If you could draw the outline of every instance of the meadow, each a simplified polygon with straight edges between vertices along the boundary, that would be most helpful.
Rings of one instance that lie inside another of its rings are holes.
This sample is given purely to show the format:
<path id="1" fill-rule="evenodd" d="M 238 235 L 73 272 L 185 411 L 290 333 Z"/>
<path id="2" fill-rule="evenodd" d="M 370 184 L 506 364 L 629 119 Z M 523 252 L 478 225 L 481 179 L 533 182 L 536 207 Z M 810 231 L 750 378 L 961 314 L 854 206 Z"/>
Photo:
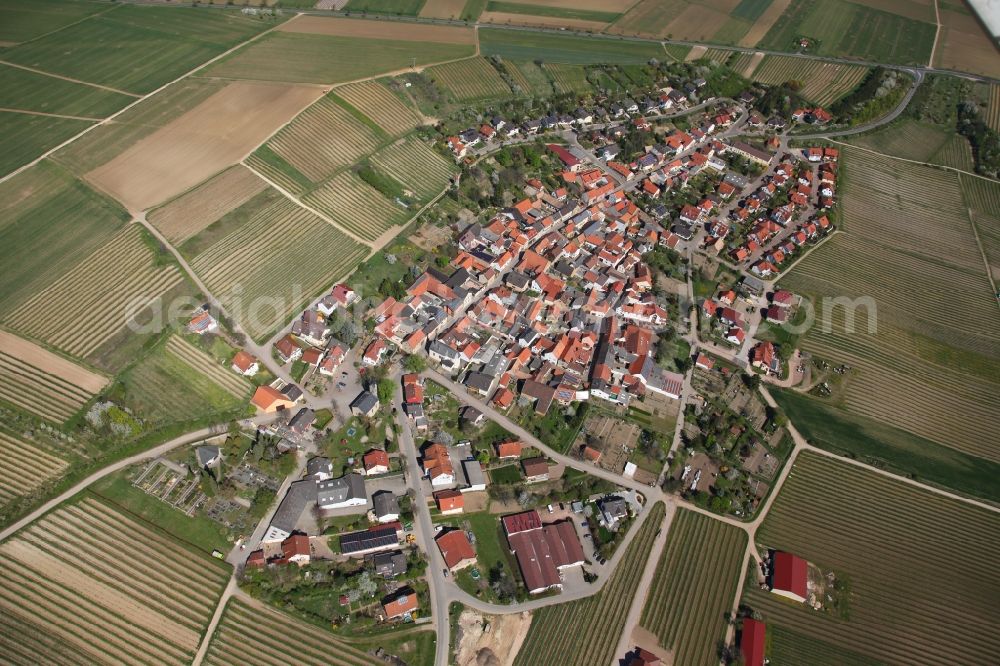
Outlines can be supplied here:
<path id="1" fill-rule="evenodd" d="M 39 291 L 54 283 L 84 257 L 90 255 L 108 241 L 129 219 L 125 212 L 58 166 L 48 161 L 44 161 L 0 184 L 0 262 L 5 267 L 0 273 L 0 311 L 7 313 Z"/>
<path id="2" fill-rule="evenodd" d="M 109 10 L 105 3 L 72 0 L 49 0 L 43 3 L 32 0 L 1 0 L 0 5 L 0 40 L 12 43 L 20 42 L 36 38 L 97 13 Z"/>
<path id="3" fill-rule="evenodd" d="M 48 76 L 9 65 L 0 65 L 0 108 L 82 117 L 91 120 L 101 119 L 119 110 L 135 100 L 132 96 Z"/>
<path id="4" fill-rule="evenodd" d="M 214 65 L 207 71 L 207 75 L 228 78 L 313 83 L 335 83 L 348 82 L 418 66 L 423 66 L 473 55 L 475 50 L 472 44 L 401 41 L 389 38 L 381 39 L 315 34 L 274 32 Z"/>
<path id="5" fill-rule="evenodd" d="M 191 263 L 193 269 L 250 336 L 259 341 L 282 325 L 309 300 L 354 269 L 367 253 L 367 249 L 319 218 L 284 198 L 278 197 L 264 207 L 255 207 L 256 198 L 236 211 L 244 221 L 197 254 Z M 198 241 L 197 235 L 190 243 Z"/>
<path id="6" fill-rule="evenodd" d="M 432 67 L 423 73 L 437 85 L 447 91 L 456 102 L 465 102 L 507 98 L 511 95 L 511 90 L 495 68 L 484 58 L 479 57 Z"/>
<path id="7" fill-rule="evenodd" d="M 418 138 L 412 137 L 393 143 L 372 156 L 371 162 L 385 173 L 390 174 L 421 201 L 426 201 L 441 193 L 447 185 L 449 179 L 456 171 L 456 166 L 434 150 Z"/>
<path id="8" fill-rule="evenodd" d="M 386 138 L 383 132 L 369 121 L 362 120 L 331 96 L 326 96 L 308 108 L 267 142 L 267 146 L 294 168 L 315 183 L 325 180 L 340 168 L 353 162 L 363 155 L 372 151 Z"/>
<path id="9" fill-rule="evenodd" d="M 59 476 L 67 469 L 68 465 L 66 461 L 24 441 L 20 438 L 0 431 L 0 496 L 0 508 L 17 498 L 28 496 L 40 488 L 48 481 Z"/>
<path id="10" fill-rule="evenodd" d="M 52 73 L 133 93 L 147 93 L 178 77 L 272 25 L 273 21 L 249 18 L 236 11 L 204 11 L 192 8 L 144 6 L 122 4 L 54 33 L 4 51 L 4 60 Z"/>
<path id="11" fill-rule="evenodd" d="M 731 610 L 747 545 L 747 536 L 743 530 L 695 512 L 679 509 L 671 524 L 665 547 L 658 562 L 654 578 L 643 609 L 641 624 L 656 636 L 660 645 L 672 649 L 676 664 L 718 664 L 716 647 L 726 630 L 725 614 Z"/>
<path id="12" fill-rule="evenodd" d="M 92 125 L 92 121 L 66 118 L 60 118 L 4 111 L 0 111 L 0 123 L 5 131 L 0 139 L 0 175 L 6 175 L 34 160 Z"/>
<path id="13" fill-rule="evenodd" d="M 534 612 L 529 631 L 514 661 L 514 666 L 528 666 L 532 664 L 551 663 L 586 666 L 610 663 L 619 655 L 613 655 L 640 578 L 665 512 L 665 506 L 660 502 L 646 509 L 649 513 L 612 575 L 600 592 L 582 600 L 542 608 Z"/>
<path id="14" fill-rule="evenodd" d="M 570 65 L 558 64 L 547 64 L 542 66 L 547 74 L 550 76 L 557 94 L 573 93 L 577 94 L 591 92 L 591 85 L 587 79 L 586 70 L 582 67 Z"/>
<path id="15" fill-rule="evenodd" d="M 487 3 L 486 11 L 566 19 L 588 21 L 599 23 L 610 23 L 616 20 L 621 14 L 617 12 L 611 12 L 592 9 L 575 8 L 566 6 L 551 6 L 540 4 L 529 4 L 499 0 L 491 0 Z"/>
<path id="16" fill-rule="evenodd" d="M 748 42 L 744 39 L 751 33 L 758 35 L 766 31 L 777 17 L 769 10 L 773 4 L 780 7 L 782 0 L 742 0 L 730 2 L 719 2 L 711 0 L 642 0 L 633 6 L 610 27 L 610 31 L 619 34 L 709 42 L 722 44 L 754 46 L 757 36 Z"/>
<path id="17" fill-rule="evenodd" d="M 4 322 L 13 328 L 45 341 L 71 355 L 85 358 L 127 325 L 132 316 L 138 312 L 137 303 L 147 303 L 180 283 L 184 279 L 176 264 L 163 260 L 154 249 L 146 231 L 136 224 L 123 229 L 101 247 L 64 274 L 50 277 L 50 284 L 4 316 Z"/>
<path id="18" fill-rule="evenodd" d="M 351 171 L 343 171 L 303 198 L 304 203 L 323 214 L 344 230 L 366 241 L 373 242 L 395 226 L 403 223 L 412 215 L 408 210 L 385 196 Z"/>
<path id="19" fill-rule="evenodd" d="M 798 39 L 803 36 L 818 42 L 810 51 L 819 55 L 844 56 L 897 64 L 927 64 L 937 29 L 932 24 L 844 0 L 828 0 L 818 3 L 807 0 L 793 0 L 781 18 L 758 44 L 762 48 L 780 50 L 795 50 L 798 46 Z"/>
<path id="20" fill-rule="evenodd" d="M 252 604 L 233 598 L 226 607 L 222 620 L 212 638 L 205 661 L 210 666 L 222 666 L 234 663 L 268 666 L 281 666 L 287 663 L 288 637 L 295 636 L 295 662 L 307 666 L 365 666 L 372 663 L 372 657 L 329 632 L 264 606 L 257 602 Z"/>
<path id="21" fill-rule="evenodd" d="M 832 571 L 846 586 L 844 610 L 817 611 L 800 604 L 791 603 L 748 583 L 742 602 L 762 614 L 770 629 L 786 629 L 884 663 L 930 664 L 945 663 L 987 663 L 1000 647 L 1000 637 L 992 629 L 1000 619 L 1000 610 L 994 601 L 1000 597 L 1000 579 L 993 564 L 1000 541 L 1000 517 L 995 513 L 939 496 L 882 475 L 812 453 L 801 454 L 757 534 L 758 543 L 771 548 L 793 552 L 826 571 Z M 785 640 L 780 649 L 796 656 L 788 663 L 813 663 L 801 650 L 809 642 Z"/>
<path id="22" fill-rule="evenodd" d="M 0 643 L 5 653 L 28 663 L 56 663 L 86 661 L 90 663 L 189 663 L 226 582 L 227 572 L 206 555 L 197 553 L 148 524 L 86 497 L 59 508 L 0 546 L 5 562 L 0 589 Z"/>
<path id="23" fill-rule="evenodd" d="M 845 307 L 829 307 L 818 313 L 819 321 L 803 336 L 800 347 L 834 363 L 845 363 L 853 368 L 834 398 L 833 404 L 857 415 L 876 420 L 975 456 L 1000 462 L 1000 417 L 992 398 L 1000 392 L 1000 363 L 995 352 L 1000 338 L 1000 316 L 955 174 L 847 147 L 842 152 L 841 214 L 843 231 L 818 248 L 780 281 L 782 286 L 817 299 L 828 297 L 868 298 L 875 304 L 877 315 L 864 305 L 856 309 L 853 325 Z M 959 319 L 946 313 L 963 312 Z"/>
<path id="24" fill-rule="evenodd" d="M 801 85 L 800 93 L 804 98 L 821 106 L 829 105 L 857 87 L 869 71 L 867 67 L 814 61 L 806 61 L 790 57 L 767 55 L 750 76 L 755 81 L 767 84 L 780 84 L 790 81 L 798 81 Z"/>
<path id="25" fill-rule="evenodd" d="M 489 28 L 479 29 L 480 48 L 484 56 L 498 55 L 504 59 L 518 61 L 539 59 L 545 63 L 584 64 L 644 64 L 652 58 L 663 58 L 663 50 L 659 44 L 647 42 L 632 42 L 606 38 L 545 34 Z"/>
<path id="26" fill-rule="evenodd" d="M 365 81 L 336 88 L 335 94 L 373 121 L 388 134 L 395 135 L 405 134 L 421 123 L 421 119 L 417 113 L 386 86 L 377 81 Z"/>
<path id="27" fill-rule="evenodd" d="M 415 16 L 420 13 L 426 0 L 349 0 L 345 7 L 346 11 L 367 13 L 383 15 L 400 15 Z"/>
<path id="28" fill-rule="evenodd" d="M 541 68 L 533 62 L 528 61 L 520 62 L 505 62 L 505 67 L 515 81 L 526 94 L 542 97 L 550 96 L 554 93 L 553 83 L 549 75 Z"/>

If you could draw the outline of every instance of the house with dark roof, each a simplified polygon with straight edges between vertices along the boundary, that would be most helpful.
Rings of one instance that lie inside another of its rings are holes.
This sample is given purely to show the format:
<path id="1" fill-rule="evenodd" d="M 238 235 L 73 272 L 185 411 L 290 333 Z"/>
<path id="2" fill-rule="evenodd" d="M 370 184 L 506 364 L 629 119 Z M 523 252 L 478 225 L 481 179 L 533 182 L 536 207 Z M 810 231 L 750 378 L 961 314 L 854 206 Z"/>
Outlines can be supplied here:
<path id="1" fill-rule="evenodd" d="M 351 473 L 339 478 L 321 481 L 317 483 L 317 505 L 320 510 L 325 510 L 365 505 L 367 501 L 364 481 L 364 477 L 359 474 Z"/>

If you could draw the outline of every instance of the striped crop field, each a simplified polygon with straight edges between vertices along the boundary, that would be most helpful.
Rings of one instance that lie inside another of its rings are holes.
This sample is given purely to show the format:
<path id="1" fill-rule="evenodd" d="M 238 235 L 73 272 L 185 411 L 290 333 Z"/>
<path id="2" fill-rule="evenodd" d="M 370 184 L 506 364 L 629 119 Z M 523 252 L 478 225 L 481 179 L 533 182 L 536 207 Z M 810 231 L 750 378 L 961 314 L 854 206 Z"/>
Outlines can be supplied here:
<path id="1" fill-rule="evenodd" d="M 970 214 L 976 226 L 977 232 L 995 281 L 1000 280 L 1000 183 L 987 179 L 961 174 L 959 178 L 966 205 L 970 210 Z"/>
<path id="2" fill-rule="evenodd" d="M 648 509 L 649 513 L 612 575 L 600 592 L 582 600 L 545 607 L 535 611 L 530 628 L 514 662 L 515 666 L 528 666 L 536 664 L 551 664 L 587 666 L 612 663 L 615 649 L 653 543 L 663 520 L 665 508 L 662 502 L 658 502 Z"/>
<path id="3" fill-rule="evenodd" d="M 888 126 L 850 138 L 849 143 L 856 144 L 878 152 L 902 158 L 925 162 L 937 162 L 936 156 L 940 154 L 949 142 L 956 134 L 940 125 L 920 122 L 911 118 Z"/>
<path id="4" fill-rule="evenodd" d="M 451 93 L 455 100 L 461 102 L 489 99 L 504 98 L 511 95 L 511 90 L 497 70 L 484 57 L 478 57 L 435 66 L 427 69 L 424 73 L 440 87 Z"/>
<path id="5" fill-rule="evenodd" d="M 1000 413 L 995 407 L 995 396 L 1000 394 L 1000 316 L 959 187 L 957 174 L 845 147 L 841 154 L 846 176 L 841 189 L 843 232 L 829 239 L 784 277 L 780 284 L 817 302 L 817 323 L 801 338 L 801 347 L 819 357 L 852 366 L 838 399 L 842 408 L 970 454 L 1000 461 Z M 825 298 L 846 298 L 850 306 L 831 305 Z"/>
<path id="6" fill-rule="evenodd" d="M 367 241 L 375 241 L 387 231 L 407 220 L 411 215 L 406 209 L 387 198 L 380 192 L 352 172 L 346 171 L 335 176 L 318 189 L 305 196 L 303 200 L 310 206 L 328 217 L 341 228 Z"/>
<path id="7" fill-rule="evenodd" d="M 249 393 L 251 386 L 249 381 L 217 362 L 212 356 L 196 347 L 182 337 L 175 335 L 168 340 L 166 347 L 167 352 L 177 357 L 196 371 L 205 375 L 225 391 L 238 398 L 246 397 Z"/>
<path id="8" fill-rule="evenodd" d="M 172 244 L 179 245 L 228 213 L 244 204 L 267 187 L 266 183 L 242 165 L 236 165 L 150 213 L 148 219 Z"/>
<path id="9" fill-rule="evenodd" d="M 334 93 L 370 118 L 391 136 L 404 134 L 421 123 L 420 116 L 379 81 L 366 81 L 337 87 Z"/>
<path id="10" fill-rule="evenodd" d="M 77 412 L 108 383 L 108 379 L 36 344 L 0 329 L 0 399 L 56 423 L 61 423 Z"/>
<path id="11" fill-rule="evenodd" d="M 730 50 L 713 48 L 703 50 L 697 47 L 686 56 L 685 60 L 691 61 L 695 60 L 706 59 L 715 63 L 720 64 L 725 63 L 734 52 Z"/>
<path id="12" fill-rule="evenodd" d="M 47 481 L 60 475 L 69 466 L 66 461 L 48 453 L 18 438 L 0 431 L 0 507 L 17 498 L 30 495 Z"/>
<path id="13" fill-rule="evenodd" d="M 545 70 L 552 78 L 554 85 L 557 94 L 582 93 L 590 92 L 592 88 L 587 78 L 585 68 L 581 66 L 560 64 L 543 64 Z"/>
<path id="14" fill-rule="evenodd" d="M 130 225 L 118 233 L 106 244 L 59 278 L 57 282 L 39 292 L 5 317 L 5 322 L 13 328 L 45 341 L 72 355 L 85 358 L 126 326 L 131 316 L 140 311 L 136 304 L 149 302 L 180 283 L 184 279 L 174 264 L 158 266 L 154 259 L 154 253 L 145 236 L 145 231 L 138 225 Z"/>
<path id="15" fill-rule="evenodd" d="M 208 666 L 285 666 L 288 662 L 288 636 L 295 636 L 295 663 L 305 666 L 366 666 L 378 660 L 340 640 L 332 633 L 255 602 L 253 606 L 234 597 L 227 605 L 222 620 L 211 639 L 205 662 Z"/>
<path id="16" fill-rule="evenodd" d="M 747 52 L 748 53 L 741 53 L 729 64 L 729 68 L 735 72 L 746 78 L 750 78 L 764 56 L 764 54 Z"/>
<path id="17" fill-rule="evenodd" d="M 1000 84 L 993 83 L 990 87 L 990 96 L 985 119 L 987 124 L 996 131 L 1000 132 Z"/>
<path id="18" fill-rule="evenodd" d="M 280 326 L 312 297 L 354 269 L 367 253 L 367 249 L 319 218 L 283 197 L 253 213 L 244 224 L 197 255 L 191 263 L 194 270 L 251 337 L 259 340 Z"/>
<path id="19" fill-rule="evenodd" d="M 521 87 L 524 93 L 542 97 L 547 97 L 553 95 L 553 85 L 547 73 L 534 62 L 515 62 L 506 61 L 505 66 L 515 82 Z"/>
<path id="20" fill-rule="evenodd" d="M 85 663 L 102 664 L 130 663 L 189 664 L 226 582 L 226 569 L 141 521 L 93 499 L 85 499 L 54 511 L 0 546 L 5 565 L 0 576 L 0 651 L 17 663 Z"/>
<path id="21" fill-rule="evenodd" d="M 331 176 L 337 169 L 353 162 L 358 158 L 376 148 L 382 139 L 380 132 L 357 118 L 330 96 L 322 98 L 298 116 L 268 142 L 267 146 L 313 182 L 319 182 Z"/>
<path id="22" fill-rule="evenodd" d="M 716 648 L 725 631 L 725 613 L 731 610 L 747 545 L 747 536 L 743 530 L 698 513 L 680 509 L 674 518 L 642 612 L 641 625 L 657 636 L 660 645 L 673 650 L 674 663 L 713 666 L 718 663 Z"/>
<path id="23" fill-rule="evenodd" d="M 934 155 L 931 161 L 934 163 L 959 169 L 969 171 L 974 169 L 974 161 L 971 146 L 968 139 L 956 133 L 952 135 L 942 146 L 938 152 Z"/>
<path id="24" fill-rule="evenodd" d="M 912 665 L 992 663 L 1000 648 L 1000 634 L 994 630 L 1000 621 L 1000 575 L 995 564 L 1000 541 L 1000 515 L 840 461 L 808 452 L 800 455 L 756 536 L 759 545 L 792 552 L 847 583 L 846 615 L 833 611 L 817 611 L 805 605 L 792 603 L 749 583 L 745 588 L 743 602 L 763 615 L 770 633 L 776 628 L 838 646 L 861 657 L 846 656 L 834 663 L 879 663 Z M 818 663 L 808 657 L 809 642 L 785 639 L 780 646 L 787 663 Z"/>
<path id="25" fill-rule="evenodd" d="M 829 63 L 818 61 L 806 61 L 792 57 L 767 55 L 752 74 L 753 81 L 774 85 L 794 80 L 800 82 L 802 86 L 800 92 L 806 99 L 822 106 L 830 104 L 854 89 L 862 80 L 869 70 L 864 66 Z"/>
<path id="26" fill-rule="evenodd" d="M 453 164 L 417 138 L 409 138 L 397 142 L 385 148 L 372 156 L 371 161 L 385 173 L 390 175 L 411 191 L 421 200 L 428 200 L 439 194 L 447 186 L 449 178 L 456 172 Z"/>

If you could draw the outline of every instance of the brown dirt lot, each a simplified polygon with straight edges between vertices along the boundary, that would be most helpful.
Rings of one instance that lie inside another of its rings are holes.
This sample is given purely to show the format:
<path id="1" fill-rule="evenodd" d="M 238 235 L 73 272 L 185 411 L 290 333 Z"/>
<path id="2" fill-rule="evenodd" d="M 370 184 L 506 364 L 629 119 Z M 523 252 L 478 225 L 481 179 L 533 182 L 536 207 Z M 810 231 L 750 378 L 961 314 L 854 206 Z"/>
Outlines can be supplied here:
<path id="1" fill-rule="evenodd" d="M 755 46 L 767 33 L 779 19 L 791 3 L 791 0 L 773 0 L 772 2 L 739 42 L 738 46 Z"/>
<path id="2" fill-rule="evenodd" d="M 58 377 L 89 393 L 96 394 L 106 386 L 109 380 L 105 377 L 82 367 L 49 351 L 38 345 L 5 331 L 0 331 L 0 352 L 29 363 L 42 371 Z"/>
<path id="3" fill-rule="evenodd" d="M 363 38 L 445 43 L 450 44 L 476 44 L 475 34 L 472 28 L 441 26 L 357 19 L 330 18 L 315 16 L 301 15 L 277 27 L 279 31 L 287 32 Z"/>
<path id="4" fill-rule="evenodd" d="M 448 19 L 457 18 L 461 15 L 467 0 L 427 0 L 419 14 L 420 17 L 429 18 L 439 18 Z"/>
<path id="5" fill-rule="evenodd" d="M 1000 78 L 1000 52 L 987 35 L 974 16 L 942 9 L 940 13 L 942 26 L 936 51 L 934 65 L 941 68 L 961 70 Z"/>
<path id="6" fill-rule="evenodd" d="M 608 25 L 607 23 L 584 20 L 555 17 L 528 15 L 500 12 L 483 12 L 480 17 L 480 22 L 485 23 L 536 26 L 558 28 L 562 27 L 581 30 L 602 30 Z"/>
<path id="7" fill-rule="evenodd" d="M 531 617 L 529 613 L 514 613 L 498 616 L 484 615 L 472 610 L 464 610 L 459 618 L 456 640 L 457 653 L 456 662 L 459 666 L 479 666 L 483 664 L 511 665 L 530 627 Z M 484 622 L 489 624 L 490 632 L 484 632 Z"/>
<path id="8" fill-rule="evenodd" d="M 131 211 L 143 210 L 176 196 L 242 159 L 276 131 L 323 94 L 322 88 L 281 84 L 239 82 L 230 84 L 162 128 L 138 142 L 109 162 L 87 174 L 87 180 L 119 200 Z"/>

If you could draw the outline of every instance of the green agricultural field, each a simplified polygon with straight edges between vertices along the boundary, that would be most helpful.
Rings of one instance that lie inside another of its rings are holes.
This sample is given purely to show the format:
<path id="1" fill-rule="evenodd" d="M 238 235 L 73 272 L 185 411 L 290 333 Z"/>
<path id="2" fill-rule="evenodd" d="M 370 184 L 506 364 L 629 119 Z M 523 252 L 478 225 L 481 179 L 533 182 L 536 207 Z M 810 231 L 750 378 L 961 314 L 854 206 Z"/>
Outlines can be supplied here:
<path id="1" fill-rule="evenodd" d="M 533 62 L 508 62 L 503 63 L 505 67 L 524 92 L 540 97 L 550 97 L 553 93 L 553 83 L 546 72 Z"/>
<path id="2" fill-rule="evenodd" d="M 441 193 L 447 185 L 449 179 L 456 171 L 456 166 L 416 137 L 398 141 L 375 154 L 371 158 L 372 164 L 401 183 L 406 188 L 415 194 L 420 201 L 426 201 Z"/>
<path id="3" fill-rule="evenodd" d="M 76 0 L 47 0 L 43 2 L 36 0 L 1 0 L 0 5 L 0 40 L 7 42 L 22 42 L 30 39 L 34 39 L 92 15 L 109 10 L 109 6 L 105 3 Z"/>
<path id="4" fill-rule="evenodd" d="M 398 15 L 415 16 L 419 14 L 426 0 L 349 0 L 344 9 L 351 12 L 356 12 L 385 15 Z"/>
<path id="5" fill-rule="evenodd" d="M 676 663 L 713 665 L 718 663 L 716 647 L 726 631 L 725 614 L 731 610 L 747 545 L 747 536 L 743 530 L 701 514 L 679 508 L 671 525 L 642 614 L 641 625 L 657 636 L 659 644 L 672 650 Z"/>
<path id="6" fill-rule="evenodd" d="M 862 66 L 803 60 L 791 57 L 769 55 L 763 59 L 753 73 L 752 80 L 772 85 L 795 81 L 801 84 L 800 94 L 806 99 L 822 106 L 827 106 L 857 87 L 868 73 L 869 69 Z"/>
<path id="7" fill-rule="evenodd" d="M 842 231 L 817 248 L 779 281 L 782 286 L 811 298 L 819 307 L 816 324 L 801 338 L 800 346 L 815 356 L 851 367 L 830 401 L 832 405 L 979 458 L 1000 462 L 1000 413 L 995 408 L 995 396 L 1000 394 L 1000 363 L 995 352 L 1000 341 L 1000 316 L 956 174 L 846 147 L 841 152 L 840 214 Z M 826 299 L 847 298 L 847 307 Z"/>
<path id="8" fill-rule="evenodd" d="M 956 134 L 953 130 L 936 124 L 907 119 L 849 139 L 850 143 L 865 147 L 878 152 L 902 158 L 933 163 L 941 163 L 936 159 Z"/>
<path id="9" fill-rule="evenodd" d="M 798 48 L 798 38 L 805 37 L 817 41 L 817 45 L 810 50 L 821 55 L 856 57 L 881 62 L 926 65 L 935 37 L 936 27 L 931 24 L 843 0 L 826 0 L 822 3 L 808 0 L 793 0 L 789 7 L 758 45 L 761 49 L 794 50 Z"/>
<path id="10" fill-rule="evenodd" d="M 486 11 L 560 18 L 607 23 L 615 21 L 621 14 L 614 12 L 609 12 L 548 6 L 505 1 L 501 0 L 491 0 L 487 3 Z"/>
<path id="11" fill-rule="evenodd" d="M 101 119 L 119 110 L 135 100 L 133 97 L 40 74 L 7 65 L 0 65 L 0 108 Z"/>
<path id="12" fill-rule="evenodd" d="M 0 123 L 3 127 L 3 135 L 0 139 L 0 175 L 5 175 L 31 162 L 93 124 L 88 121 L 0 111 Z"/>
<path id="13" fill-rule="evenodd" d="M 575 93 L 578 94 L 591 91 L 592 87 L 587 78 L 587 73 L 585 68 L 579 66 L 556 64 L 547 64 L 542 66 L 552 79 L 555 90 L 557 94 Z"/>
<path id="14" fill-rule="evenodd" d="M 79 175 L 83 175 L 109 161 L 140 140 L 173 121 L 183 112 L 191 109 L 222 88 L 223 82 L 188 78 L 141 102 L 115 118 L 114 122 L 97 127 L 53 155 L 55 160 L 67 166 Z"/>
<path id="15" fill-rule="evenodd" d="M 970 215 L 975 224 L 980 243 L 985 253 L 995 281 L 1000 279 L 1000 183 L 983 178 L 964 174 L 959 177 L 965 202 L 970 211 Z"/>
<path id="16" fill-rule="evenodd" d="M 662 59 L 664 53 L 660 44 L 651 42 L 635 42 L 597 37 L 591 37 L 484 28 L 479 30 L 480 47 L 484 56 L 498 55 L 504 59 L 518 61 L 539 59 L 546 63 L 581 64 L 643 64 L 654 58 Z"/>
<path id="17" fill-rule="evenodd" d="M 484 10 L 488 0 L 467 0 L 465 4 L 464 8 L 460 17 L 462 21 L 477 21 Z"/>
<path id="18" fill-rule="evenodd" d="M 304 202 L 314 209 L 322 213 L 343 229 L 367 241 L 374 241 L 396 225 L 404 223 L 412 214 L 408 209 L 391 200 L 352 172 L 348 171 L 339 174 L 303 198 Z"/>
<path id="19" fill-rule="evenodd" d="M 660 501 L 646 509 L 649 513 L 605 587 L 598 593 L 583 600 L 546 607 L 535 611 L 528 634 L 514 662 L 515 666 L 530 666 L 534 664 L 561 664 L 567 666 L 587 666 L 610 663 L 617 656 L 613 654 L 624 625 L 625 617 L 635 595 L 637 586 L 665 512 L 665 507 Z"/>
<path id="20" fill-rule="evenodd" d="M 456 102 L 466 102 L 508 98 L 512 92 L 497 70 L 483 57 L 436 66 L 425 70 L 424 75 L 447 92 Z"/>
<path id="21" fill-rule="evenodd" d="M 53 34 L 5 51 L 4 59 L 14 63 L 29 66 L 48 72 L 137 93 L 147 93 L 185 73 L 270 26 L 274 22 L 242 16 L 238 11 L 207 11 L 189 8 L 144 6 L 123 4 Z"/>
<path id="22" fill-rule="evenodd" d="M 825 572 L 832 572 L 841 583 L 839 608 L 820 611 L 779 598 L 748 581 L 742 602 L 763 615 L 770 629 L 787 630 L 834 645 L 873 661 L 917 665 L 947 663 L 989 663 L 1000 648 L 1000 635 L 991 629 L 1000 621 L 1000 577 L 994 565 L 996 549 L 1000 546 L 1000 517 L 996 513 L 968 505 L 843 462 L 805 452 L 798 459 L 757 534 L 757 542 L 764 547 L 793 552 Z M 793 637 L 778 648 L 802 655 L 802 641 Z M 836 663 L 855 663 L 853 658 Z M 809 659 L 791 663 L 812 663 Z"/>
<path id="23" fill-rule="evenodd" d="M 22 301 L 54 282 L 74 265 L 106 243 L 128 221 L 128 215 L 109 200 L 96 193 L 57 165 L 44 161 L 0 185 L 0 263 L 5 267 L 0 274 L 0 311 L 8 313 Z"/>
<path id="24" fill-rule="evenodd" d="M 284 32 L 273 32 L 252 45 L 219 62 L 208 70 L 208 75 L 228 78 L 315 83 L 333 83 L 349 81 L 407 68 L 414 64 L 421 66 L 473 55 L 475 50 L 473 45 L 369 39 Z"/>

